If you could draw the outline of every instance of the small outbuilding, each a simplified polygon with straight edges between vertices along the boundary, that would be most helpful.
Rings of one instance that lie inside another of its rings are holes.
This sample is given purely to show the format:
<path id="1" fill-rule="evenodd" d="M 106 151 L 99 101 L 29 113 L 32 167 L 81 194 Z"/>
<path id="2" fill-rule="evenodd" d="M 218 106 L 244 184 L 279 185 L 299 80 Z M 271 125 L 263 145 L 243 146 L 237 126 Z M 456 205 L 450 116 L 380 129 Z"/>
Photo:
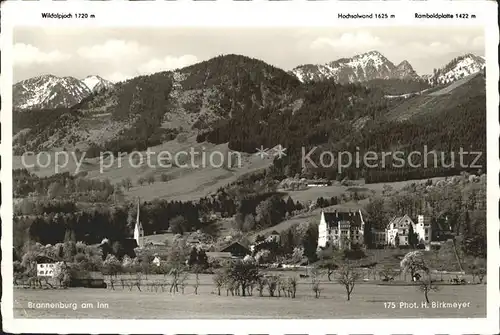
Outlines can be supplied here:
<path id="1" fill-rule="evenodd" d="M 251 255 L 251 251 L 240 243 L 238 242 L 233 242 L 219 251 L 223 253 L 227 252 L 231 254 L 231 256 L 235 257 L 242 258 L 247 255 Z"/>

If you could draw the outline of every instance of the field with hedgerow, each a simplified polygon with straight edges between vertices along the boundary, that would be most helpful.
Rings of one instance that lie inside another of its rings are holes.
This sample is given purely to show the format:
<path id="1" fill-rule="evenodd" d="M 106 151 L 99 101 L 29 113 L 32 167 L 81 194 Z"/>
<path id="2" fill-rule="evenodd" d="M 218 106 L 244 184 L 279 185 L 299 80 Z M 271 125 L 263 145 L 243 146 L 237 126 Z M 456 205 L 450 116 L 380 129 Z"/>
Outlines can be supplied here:
<path id="1" fill-rule="evenodd" d="M 471 303 L 462 308 L 421 308 L 421 303 L 426 300 L 417 287 L 394 285 L 381 285 L 361 283 L 355 286 L 351 299 L 347 302 L 345 289 L 337 282 L 325 282 L 321 284 L 321 295 L 317 300 L 309 282 L 299 282 L 295 299 L 282 296 L 270 297 L 266 287 L 261 298 L 255 288 L 252 296 L 227 296 L 225 288 L 219 297 L 209 275 L 202 275 L 198 293 L 194 295 L 193 279 L 189 279 L 189 286 L 185 288 L 185 293 L 170 293 L 168 289 L 149 290 L 143 286 L 140 291 L 135 287 L 131 289 L 117 285 L 114 289 L 96 289 L 72 288 L 65 290 L 42 290 L 18 289 L 14 291 L 14 316 L 20 318 L 115 318 L 126 319 L 139 318 L 143 319 L 226 318 L 401 318 L 484 317 L 486 313 L 486 285 L 445 285 L 437 292 L 429 294 L 431 300 L 438 302 L 460 302 Z M 29 308 L 29 303 L 77 303 L 76 310 L 71 305 L 64 308 Z M 399 303 L 415 303 L 420 308 L 413 308 Z M 82 307 L 82 303 L 94 305 L 87 308 Z M 397 305 L 391 309 L 391 301 Z M 98 309 L 98 302 L 102 304 Z"/>

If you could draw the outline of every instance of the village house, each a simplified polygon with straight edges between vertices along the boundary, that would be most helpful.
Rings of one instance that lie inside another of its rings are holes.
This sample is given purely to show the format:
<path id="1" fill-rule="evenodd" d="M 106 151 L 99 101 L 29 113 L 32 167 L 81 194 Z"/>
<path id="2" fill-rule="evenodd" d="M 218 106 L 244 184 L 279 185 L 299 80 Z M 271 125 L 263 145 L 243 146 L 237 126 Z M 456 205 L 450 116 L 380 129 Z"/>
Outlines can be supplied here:
<path id="1" fill-rule="evenodd" d="M 231 256 L 237 258 L 242 258 L 247 255 L 251 255 L 251 251 L 247 248 L 238 242 L 234 242 L 218 251 L 221 253 L 230 253 Z"/>
<path id="2" fill-rule="evenodd" d="M 37 271 L 37 276 L 40 277 L 48 277 L 52 278 L 54 275 L 54 271 L 57 261 L 52 257 L 40 255 L 35 258 L 35 262 Z"/>
<path id="3" fill-rule="evenodd" d="M 246 255 L 250 255 L 251 251 L 247 248 L 238 242 L 234 242 L 222 248 L 217 251 L 212 251 L 206 252 L 207 257 L 219 260 L 226 260 L 243 259 Z"/>
<path id="4" fill-rule="evenodd" d="M 411 218 L 407 215 L 399 217 L 395 217 L 391 220 L 387 226 L 385 231 L 386 235 L 386 244 L 394 246 L 400 245 L 401 246 L 405 246 L 409 244 L 409 233 L 410 225 L 413 226 L 415 225 Z"/>
<path id="5" fill-rule="evenodd" d="M 432 238 L 432 231 L 430 219 L 429 217 L 422 215 L 417 215 L 417 224 L 407 215 L 399 217 L 394 217 L 388 224 L 385 232 L 386 236 L 386 244 L 394 246 L 398 245 L 402 246 L 406 246 L 410 244 L 410 226 L 416 236 L 416 242 L 419 244 L 424 244 L 428 249 Z"/>
<path id="6" fill-rule="evenodd" d="M 320 223 L 318 229 L 318 246 L 323 248 L 330 246 L 341 249 L 350 249 L 355 245 L 362 245 L 364 242 L 364 227 L 365 225 L 361 211 L 347 211 L 321 212 Z"/>
<path id="7" fill-rule="evenodd" d="M 267 242 L 273 242 L 280 243 L 280 239 L 281 237 L 279 233 L 275 230 L 273 230 L 269 236 L 264 240 Z"/>

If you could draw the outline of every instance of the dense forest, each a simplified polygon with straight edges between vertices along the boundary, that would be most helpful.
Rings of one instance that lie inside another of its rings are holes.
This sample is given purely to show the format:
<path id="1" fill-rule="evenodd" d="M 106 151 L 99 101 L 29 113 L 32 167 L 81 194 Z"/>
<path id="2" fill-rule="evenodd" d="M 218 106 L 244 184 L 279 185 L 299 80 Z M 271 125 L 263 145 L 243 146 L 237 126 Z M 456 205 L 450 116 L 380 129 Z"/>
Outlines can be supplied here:
<path id="1" fill-rule="evenodd" d="M 229 120 L 223 120 L 210 131 L 199 135 L 197 140 L 218 143 L 229 142 L 229 147 L 234 150 L 252 152 L 261 145 L 265 147 L 271 147 L 280 144 L 288 148 L 322 144 L 331 141 L 341 140 L 354 130 L 352 122 L 358 118 L 367 117 L 377 120 L 385 106 L 385 102 L 382 98 L 382 93 L 378 91 L 372 91 L 360 85 L 338 85 L 329 81 L 325 82 L 313 83 L 306 84 L 301 91 L 296 92 L 294 98 L 285 104 L 271 106 L 266 108 L 253 109 L 247 106 L 241 113 L 235 115 Z M 297 110 L 293 102 L 298 102 L 302 106 Z M 234 132 L 234 128 L 240 131 Z"/>
<path id="2" fill-rule="evenodd" d="M 424 80 L 411 80 L 397 79 L 391 78 L 393 79 L 377 79 L 371 80 L 362 84 L 369 88 L 382 90 L 385 94 L 390 95 L 401 95 L 411 93 L 417 93 L 425 90 L 431 88 L 430 84 Z"/>

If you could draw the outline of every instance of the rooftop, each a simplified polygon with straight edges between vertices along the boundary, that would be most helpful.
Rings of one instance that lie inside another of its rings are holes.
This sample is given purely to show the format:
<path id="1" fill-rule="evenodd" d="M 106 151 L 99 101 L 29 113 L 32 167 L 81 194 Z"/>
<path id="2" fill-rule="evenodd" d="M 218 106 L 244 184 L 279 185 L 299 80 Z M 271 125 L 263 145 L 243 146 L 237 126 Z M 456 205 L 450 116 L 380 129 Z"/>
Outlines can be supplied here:
<path id="1" fill-rule="evenodd" d="M 323 212 L 325 220 L 328 226 L 336 226 L 340 223 L 349 223 L 354 226 L 361 226 L 363 221 L 362 215 L 359 210 L 357 211 L 345 211 Z"/>

